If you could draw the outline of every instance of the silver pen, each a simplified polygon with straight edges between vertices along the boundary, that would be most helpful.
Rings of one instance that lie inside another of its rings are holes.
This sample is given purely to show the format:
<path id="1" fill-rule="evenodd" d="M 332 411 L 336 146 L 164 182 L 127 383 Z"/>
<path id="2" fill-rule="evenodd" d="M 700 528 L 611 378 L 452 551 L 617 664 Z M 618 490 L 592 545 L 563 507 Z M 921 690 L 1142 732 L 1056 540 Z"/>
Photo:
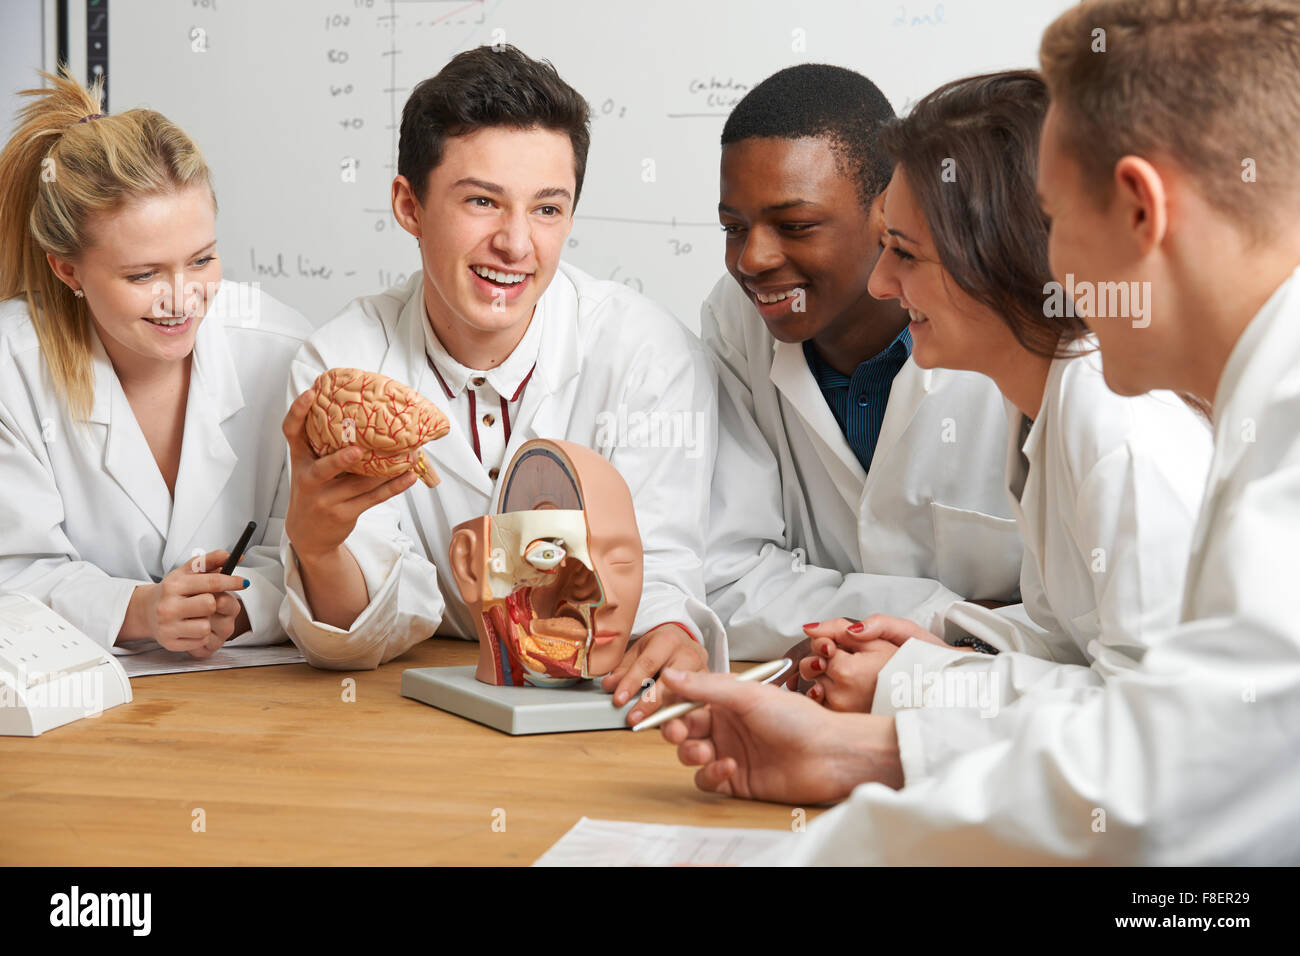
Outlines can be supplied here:
<path id="1" fill-rule="evenodd" d="M 765 683 L 783 674 L 793 663 L 788 657 L 757 665 L 734 676 L 736 680 L 740 681 Z M 700 702 L 683 701 L 663 709 L 636 724 L 631 728 L 633 732 L 654 728 L 670 720 L 685 714 L 704 705 Z"/>

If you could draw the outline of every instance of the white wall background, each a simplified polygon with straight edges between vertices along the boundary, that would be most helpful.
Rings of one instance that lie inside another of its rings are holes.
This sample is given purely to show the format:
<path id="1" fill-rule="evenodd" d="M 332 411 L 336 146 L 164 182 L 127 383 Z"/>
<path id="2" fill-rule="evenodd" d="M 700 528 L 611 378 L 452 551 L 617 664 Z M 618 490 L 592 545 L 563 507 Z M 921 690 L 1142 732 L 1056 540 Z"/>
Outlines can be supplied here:
<path id="1" fill-rule="evenodd" d="M 745 90 L 778 68 L 804 61 L 829 62 L 860 70 L 876 81 L 899 110 L 945 80 L 993 69 L 1035 65 L 1039 36 L 1069 0 L 449 0 L 110 0 L 110 112 L 146 105 L 169 116 L 196 138 L 214 171 L 219 201 L 219 247 L 227 277 L 257 281 L 320 325 L 352 297 L 385 287 L 419 266 L 414 241 L 397 227 L 388 208 L 401 107 L 410 88 L 461 49 L 504 40 L 551 62 L 592 103 L 594 118 L 588 173 L 565 258 L 598 276 L 626 282 L 665 304 L 691 327 L 698 327 L 698 304 L 722 270 L 722 238 L 716 219 L 719 136 L 727 111 Z M 85 4 L 72 2 L 71 60 L 79 76 L 85 74 Z M 358 162 L 356 182 L 343 182 L 340 166 L 349 158 Z M 40 5 L 4 0 L 6 49 L 11 10 Z M 5 92 L 14 89 L 13 62 L 5 56 Z M 654 162 L 655 182 L 642 178 L 648 160 Z"/>
<path id="2" fill-rule="evenodd" d="M 24 101 L 16 95 L 18 90 L 42 86 L 37 72 L 47 63 L 46 36 L 44 20 L 45 0 L 0 0 L 0 111 L 0 132 L 7 140 L 13 128 L 14 115 Z M 52 19 L 49 25 L 50 52 L 54 44 Z"/>

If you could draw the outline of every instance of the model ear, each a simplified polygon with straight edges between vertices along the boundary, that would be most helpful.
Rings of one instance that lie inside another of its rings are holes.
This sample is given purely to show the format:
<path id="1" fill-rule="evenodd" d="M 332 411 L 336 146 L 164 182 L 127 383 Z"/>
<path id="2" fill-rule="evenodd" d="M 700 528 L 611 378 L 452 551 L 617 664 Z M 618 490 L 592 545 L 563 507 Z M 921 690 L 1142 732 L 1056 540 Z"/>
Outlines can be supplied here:
<path id="1" fill-rule="evenodd" d="M 462 598 L 467 604 L 476 605 L 483 603 L 484 568 L 482 557 L 483 540 L 487 530 L 487 518 L 481 518 L 461 525 L 454 531 L 449 548 L 450 568 Z"/>

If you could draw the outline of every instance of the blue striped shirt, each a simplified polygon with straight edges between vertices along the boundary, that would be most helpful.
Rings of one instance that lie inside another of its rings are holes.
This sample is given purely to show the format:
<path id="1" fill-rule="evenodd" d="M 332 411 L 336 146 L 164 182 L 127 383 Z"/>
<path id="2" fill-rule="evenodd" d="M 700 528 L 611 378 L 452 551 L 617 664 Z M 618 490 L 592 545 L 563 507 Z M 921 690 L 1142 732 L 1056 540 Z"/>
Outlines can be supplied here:
<path id="1" fill-rule="evenodd" d="M 911 354 L 912 342 L 909 330 L 905 327 L 891 344 L 875 356 L 860 363 L 849 378 L 828 365 L 822 360 L 811 340 L 803 342 L 804 353 L 810 369 L 846 440 L 865 471 L 869 470 L 879 436 L 893 380 Z"/>

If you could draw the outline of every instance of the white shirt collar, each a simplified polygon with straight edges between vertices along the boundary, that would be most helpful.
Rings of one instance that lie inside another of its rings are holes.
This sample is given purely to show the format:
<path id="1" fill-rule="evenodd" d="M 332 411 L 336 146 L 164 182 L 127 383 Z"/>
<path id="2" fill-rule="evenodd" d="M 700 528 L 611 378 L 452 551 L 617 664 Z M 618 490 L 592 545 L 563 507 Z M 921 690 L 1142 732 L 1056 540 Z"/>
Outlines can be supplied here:
<path id="1" fill-rule="evenodd" d="M 504 362 L 490 370 L 477 370 L 466 367 L 451 356 L 434 332 L 421 293 L 421 307 L 426 353 L 452 399 L 458 398 L 471 383 L 475 388 L 486 382 L 502 397 L 513 402 L 538 361 L 545 314 L 544 297 L 538 302 L 524 336 Z"/>
<path id="2" fill-rule="evenodd" d="M 1271 355 L 1261 346 L 1269 337 L 1276 319 L 1291 308 L 1290 297 L 1298 292 L 1297 281 L 1300 277 L 1300 267 L 1283 281 L 1248 324 L 1233 347 L 1223 369 L 1212 407 L 1212 416 L 1217 431 L 1226 414 L 1226 407 L 1236 399 L 1243 398 L 1239 394 L 1252 366 L 1266 366 L 1280 354 L 1284 363 L 1290 359 L 1289 351 L 1284 349 Z M 1269 388 L 1277 379 L 1269 373 L 1258 377 L 1254 383 L 1259 388 Z M 1246 401 L 1252 400 L 1258 396 L 1248 396 Z"/>

